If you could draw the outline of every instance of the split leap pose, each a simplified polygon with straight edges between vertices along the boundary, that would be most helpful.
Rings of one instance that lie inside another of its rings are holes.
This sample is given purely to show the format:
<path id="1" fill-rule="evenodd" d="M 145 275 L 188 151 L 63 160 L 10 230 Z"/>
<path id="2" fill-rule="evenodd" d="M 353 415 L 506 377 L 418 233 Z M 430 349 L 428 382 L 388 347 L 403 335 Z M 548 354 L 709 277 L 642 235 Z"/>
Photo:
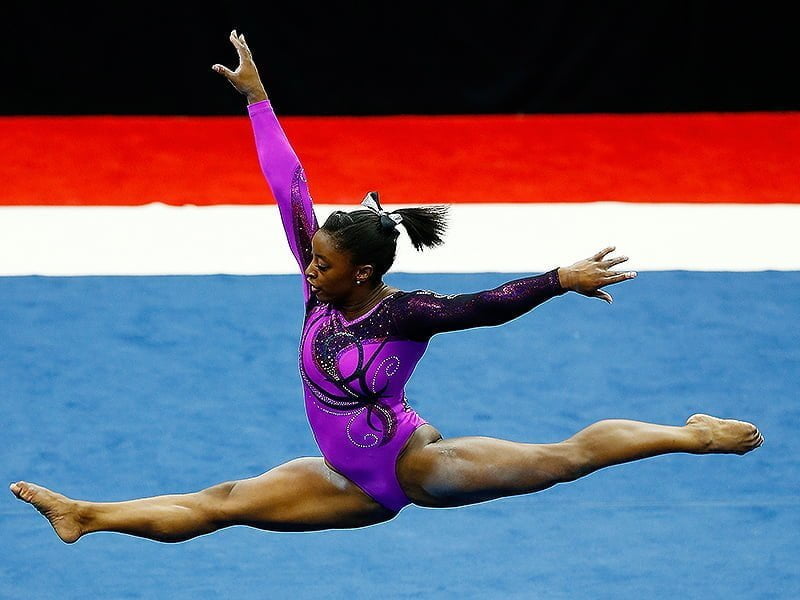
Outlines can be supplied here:
<path id="1" fill-rule="evenodd" d="M 442 244 L 446 209 L 439 206 L 382 211 L 375 193 L 368 194 L 362 211 L 334 212 L 319 228 L 303 170 L 276 118 L 244 38 L 233 31 L 230 38 L 241 61 L 234 72 L 217 64 L 213 68 L 246 97 L 261 167 L 275 197 L 290 246 L 303 274 L 305 316 L 300 345 L 300 365 L 307 415 L 323 457 L 295 459 L 254 478 L 217 484 L 200 492 L 107 503 L 74 500 L 31 483 L 17 482 L 9 487 L 18 498 L 34 505 L 48 519 L 63 542 L 74 542 L 84 534 L 101 531 L 119 532 L 166 542 L 179 542 L 235 524 L 275 531 L 298 531 L 362 527 L 390 520 L 409 503 L 427 507 L 453 507 L 542 490 L 561 482 L 568 482 L 608 466 L 668 453 L 747 453 L 764 441 L 755 425 L 694 414 L 681 427 L 622 420 L 601 420 L 560 443 L 527 444 L 482 437 L 444 438 L 409 406 L 403 389 L 432 336 L 437 333 L 506 323 L 547 300 L 570 291 L 611 301 L 603 287 L 635 277 L 635 273 L 609 270 L 628 259 L 607 257 L 615 249 L 607 247 L 590 258 L 540 275 L 518 279 L 484 292 L 443 296 L 429 291 L 404 291 L 387 286 L 382 280 L 394 259 L 399 224 L 417 249 Z"/>

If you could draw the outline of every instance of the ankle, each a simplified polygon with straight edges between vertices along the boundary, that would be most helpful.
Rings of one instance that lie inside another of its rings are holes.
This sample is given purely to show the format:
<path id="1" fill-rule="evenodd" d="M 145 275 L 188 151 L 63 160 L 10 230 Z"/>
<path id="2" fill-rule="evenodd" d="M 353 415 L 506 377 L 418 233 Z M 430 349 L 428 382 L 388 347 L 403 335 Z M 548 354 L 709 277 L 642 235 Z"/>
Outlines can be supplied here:
<path id="1" fill-rule="evenodd" d="M 711 446 L 713 439 L 711 428 L 705 422 L 689 422 L 682 428 L 692 436 L 692 442 L 693 452 L 700 453 L 706 453 Z"/>
<path id="2" fill-rule="evenodd" d="M 83 533 L 87 533 L 98 530 L 97 525 L 96 512 L 92 502 L 75 500 L 73 513 L 76 522 Z"/>

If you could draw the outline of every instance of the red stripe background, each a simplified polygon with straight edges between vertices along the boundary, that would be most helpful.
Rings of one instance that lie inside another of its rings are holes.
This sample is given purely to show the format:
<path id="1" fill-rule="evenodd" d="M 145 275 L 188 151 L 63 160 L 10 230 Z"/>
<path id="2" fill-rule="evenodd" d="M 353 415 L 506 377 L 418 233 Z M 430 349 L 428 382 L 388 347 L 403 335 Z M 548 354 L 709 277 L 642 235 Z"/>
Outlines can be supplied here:
<path id="1" fill-rule="evenodd" d="M 800 113 L 725 114 L 401 117 L 285 117 L 281 120 L 306 169 L 315 202 L 354 204 L 368 190 L 377 189 L 384 203 L 471 202 L 583 202 L 588 201 L 738 203 L 800 202 Z M 155 202 L 174 204 L 253 204 L 271 200 L 259 171 L 248 120 L 244 117 L 92 117 L 0 117 L 0 205 L 137 205 Z"/>

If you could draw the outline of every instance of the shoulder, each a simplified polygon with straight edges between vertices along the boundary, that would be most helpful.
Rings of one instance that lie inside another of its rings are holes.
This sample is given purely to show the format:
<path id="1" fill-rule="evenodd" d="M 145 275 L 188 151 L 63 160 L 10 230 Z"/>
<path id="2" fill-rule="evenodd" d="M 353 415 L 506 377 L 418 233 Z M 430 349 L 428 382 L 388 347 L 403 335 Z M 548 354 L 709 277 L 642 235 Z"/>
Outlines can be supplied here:
<path id="1" fill-rule="evenodd" d="M 387 311 L 393 326 L 395 334 L 405 339 L 416 341 L 425 342 L 429 340 L 432 334 L 432 324 L 436 322 L 437 317 L 443 310 L 441 295 L 429 290 L 414 290 L 412 291 L 398 291 L 387 303 Z"/>
<path id="2" fill-rule="evenodd" d="M 411 291 L 405 291 L 397 290 L 398 294 L 396 300 L 401 300 L 405 302 L 441 300 L 446 300 L 454 298 L 459 294 L 442 294 L 431 290 L 423 289 L 419 289 Z"/>
<path id="3" fill-rule="evenodd" d="M 398 290 L 390 295 L 393 297 L 386 301 L 387 306 L 394 315 L 396 319 L 413 319 L 418 318 L 422 315 L 430 316 L 434 316 L 436 311 L 442 308 L 448 301 L 457 295 L 445 295 L 426 289 L 418 289 L 411 291 L 406 291 Z"/>

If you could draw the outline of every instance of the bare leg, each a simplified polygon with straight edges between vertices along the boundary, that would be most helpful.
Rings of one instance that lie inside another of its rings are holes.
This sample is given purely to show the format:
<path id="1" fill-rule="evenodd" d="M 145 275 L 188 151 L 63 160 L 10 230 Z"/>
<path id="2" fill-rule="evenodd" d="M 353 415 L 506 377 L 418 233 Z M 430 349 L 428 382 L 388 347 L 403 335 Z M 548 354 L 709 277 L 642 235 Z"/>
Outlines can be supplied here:
<path id="1" fill-rule="evenodd" d="M 36 485 L 23 482 L 12 484 L 11 491 L 19 498 L 34 505 L 49 521 L 61 539 L 69 544 L 88 532 L 113 531 L 165 542 L 179 542 L 229 526 L 241 524 L 273 531 L 304 531 L 334 528 L 350 528 L 367 526 L 391 519 L 396 514 L 381 506 L 348 480 L 327 467 L 321 458 L 306 458 L 291 461 L 255 478 L 219 484 L 196 493 L 163 496 L 120 502 L 98 503 L 73 500 Z"/>
<path id="2" fill-rule="evenodd" d="M 459 506 L 503 497 L 540 491 L 559 483 L 572 481 L 604 467 L 668 453 L 730 453 L 743 454 L 760 446 L 764 439 L 754 425 L 738 421 L 717 419 L 706 415 L 693 415 L 682 428 L 623 420 L 608 420 L 595 423 L 565 441 L 554 444 L 525 444 L 483 437 L 473 437 L 446 439 L 412 449 L 399 461 L 398 476 L 405 491 L 414 502 L 422 506 L 441 507 Z"/>

